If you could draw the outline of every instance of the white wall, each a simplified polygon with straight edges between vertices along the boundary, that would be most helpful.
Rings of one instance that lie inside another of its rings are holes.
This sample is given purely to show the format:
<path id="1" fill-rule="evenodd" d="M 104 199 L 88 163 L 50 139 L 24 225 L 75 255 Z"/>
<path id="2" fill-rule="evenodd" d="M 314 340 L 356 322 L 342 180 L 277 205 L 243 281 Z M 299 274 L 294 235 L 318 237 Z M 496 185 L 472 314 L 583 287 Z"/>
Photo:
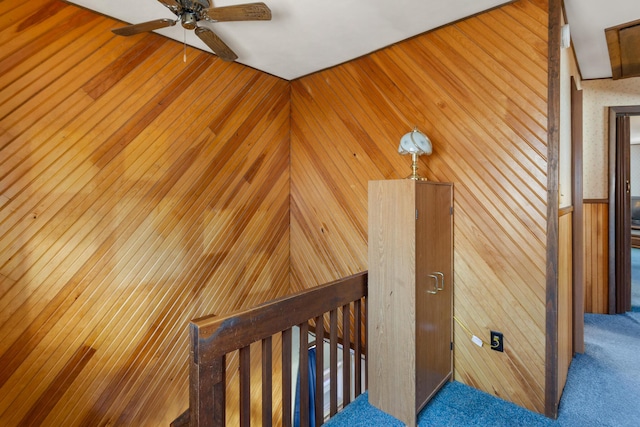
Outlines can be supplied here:
<path id="1" fill-rule="evenodd" d="M 608 199 L 608 125 L 609 115 L 608 106 L 627 106 L 640 105 L 640 77 L 633 78 L 618 80 L 607 79 L 582 81 L 584 107 L 583 130 L 583 182 L 585 199 Z"/>
<path id="2" fill-rule="evenodd" d="M 631 196 L 640 196 L 640 145 L 636 144 L 632 144 L 630 148 L 630 174 Z"/>
<path id="3" fill-rule="evenodd" d="M 633 116 L 630 118 L 631 124 L 631 131 L 630 162 L 630 174 L 631 196 L 640 196 L 640 116 Z"/>
<path id="4" fill-rule="evenodd" d="M 560 122 L 559 135 L 560 139 L 559 144 L 559 208 L 569 207 L 572 204 L 571 171 L 571 76 L 577 76 L 578 74 L 573 52 L 572 47 L 561 49 L 560 58 Z"/>

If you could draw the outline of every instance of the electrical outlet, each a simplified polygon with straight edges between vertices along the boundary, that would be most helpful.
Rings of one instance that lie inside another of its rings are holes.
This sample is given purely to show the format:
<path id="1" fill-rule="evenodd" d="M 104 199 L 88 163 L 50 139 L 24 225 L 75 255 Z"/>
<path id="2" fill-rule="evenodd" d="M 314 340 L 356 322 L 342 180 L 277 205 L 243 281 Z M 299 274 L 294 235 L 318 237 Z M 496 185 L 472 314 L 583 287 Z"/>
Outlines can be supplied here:
<path id="1" fill-rule="evenodd" d="M 491 348 L 492 349 L 496 351 L 503 352 L 504 350 L 504 340 L 503 335 L 501 332 L 491 331 L 490 334 L 491 334 L 490 338 Z"/>

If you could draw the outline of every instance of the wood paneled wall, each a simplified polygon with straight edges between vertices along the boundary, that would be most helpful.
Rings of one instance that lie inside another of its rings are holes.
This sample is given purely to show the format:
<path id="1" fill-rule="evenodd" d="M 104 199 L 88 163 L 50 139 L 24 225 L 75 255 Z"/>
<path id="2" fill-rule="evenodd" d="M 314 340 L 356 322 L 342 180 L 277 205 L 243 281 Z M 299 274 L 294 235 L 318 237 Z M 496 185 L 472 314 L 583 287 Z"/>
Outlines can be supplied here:
<path id="1" fill-rule="evenodd" d="M 572 267 L 573 263 L 573 209 L 567 209 L 560 213 L 558 229 L 559 243 L 558 251 L 559 255 L 558 270 L 559 274 L 558 285 L 558 380 L 556 401 L 559 402 L 565 385 L 569 368 L 574 354 L 573 343 L 573 271 Z"/>
<path id="2" fill-rule="evenodd" d="M 291 285 L 296 290 L 308 285 L 319 284 L 367 268 L 367 182 L 371 180 L 401 178 L 410 174 L 410 158 L 397 155 L 398 139 L 416 125 L 433 140 L 434 155 L 420 158 L 420 171 L 431 180 L 454 183 L 455 215 L 455 313 L 458 320 L 488 342 L 490 329 L 505 333 L 505 353 L 475 346 L 460 326 L 455 329 L 455 375 L 458 380 L 531 409 L 544 413 L 545 383 L 545 323 L 547 191 L 547 70 L 548 6 L 546 0 L 522 0 L 395 45 L 334 68 L 292 82 L 291 144 Z"/>
<path id="3" fill-rule="evenodd" d="M 187 64 L 182 62 L 182 45 L 151 34 L 122 39 L 108 32 L 117 22 L 55 0 L 39 2 L 0 1 L 0 383 L 0 424 L 87 425 L 165 425 L 187 407 L 187 320 L 205 314 L 226 312 L 367 269 L 367 180 L 407 177 L 411 160 L 396 153 L 399 137 L 417 125 L 434 142 L 434 155 L 420 160 L 420 169 L 429 179 L 455 183 L 455 307 L 457 319 L 486 341 L 490 329 L 504 332 L 506 352 L 501 354 L 472 344 L 461 327 L 456 326 L 456 379 L 539 412 L 544 411 L 546 209 L 547 177 L 547 0 L 522 0 L 382 50 L 343 65 L 289 83 L 189 48 Z"/>
<path id="4" fill-rule="evenodd" d="M 187 407 L 188 320 L 199 316 L 252 306 L 289 292 L 289 133 L 290 83 L 190 48 L 186 63 L 182 63 L 182 45 L 156 35 L 117 38 L 109 30 L 121 24 L 57 0 L 41 2 L 0 1 L 0 425 L 96 426 L 100 425 L 165 426 Z"/>
<path id="5" fill-rule="evenodd" d="M 609 206 L 607 201 L 593 201 L 585 200 L 583 211 L 584 225 L 584 245 L 585 251 L 584 255 L 585 277 L 585 313 L 607 314 L 609 309 L 608 264 L 609 253 L 608 249 L 609 241 L 608 236 Z"/>

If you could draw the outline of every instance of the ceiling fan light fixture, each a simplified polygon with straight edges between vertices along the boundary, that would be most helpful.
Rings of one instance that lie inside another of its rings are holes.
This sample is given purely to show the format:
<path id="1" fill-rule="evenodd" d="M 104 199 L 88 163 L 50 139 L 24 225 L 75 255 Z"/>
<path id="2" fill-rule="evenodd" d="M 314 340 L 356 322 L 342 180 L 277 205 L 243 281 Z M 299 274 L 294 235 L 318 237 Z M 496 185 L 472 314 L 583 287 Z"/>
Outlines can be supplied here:
<path id="1" fill-rule="evenodd" d="M 196 28 L 198 19 L 195 13 L 191 12 L 184 12 L 181 17 L 181 23 L 184 28 L 190 30 L 192 30 Z"/>

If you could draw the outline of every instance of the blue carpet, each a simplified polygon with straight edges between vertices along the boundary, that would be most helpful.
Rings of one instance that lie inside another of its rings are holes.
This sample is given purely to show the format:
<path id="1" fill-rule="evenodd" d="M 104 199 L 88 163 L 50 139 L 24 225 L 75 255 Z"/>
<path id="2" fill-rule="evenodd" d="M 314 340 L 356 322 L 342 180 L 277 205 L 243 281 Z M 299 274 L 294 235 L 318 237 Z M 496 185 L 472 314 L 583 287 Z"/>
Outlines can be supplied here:
<path id="1" fill-rule="evenodd" d="M 513 427 L 520 426 L 525 427 L 536 427 L 551 426 L 552 422 L 544 416 L 524 409 L 516 405 L 465 385 L 458 382 L 451 382 L 446 385 L 429 403 L 419 415 L 417 424 L 422 427 L 431 426 L 472 426 Z"/>
<path id="2" fill-rule="evenodd" d="M 640 425 L 640 344 L 640 313 L 627 313 L 622 315 L 605 315 L 589 314 L 585 315 L 585 353 L 576 355 L 572 362 L 561 402 L 558 425 L 570 427 L 587 426 L 635 427 Z"/>
<path id="3" fill-rule="evenodd" d="M 465 427 L 480 426 L 528 427 L 549 426 L 574 427 L 640 427 L 640 324 L 640 312 L 614 316 L 586 314 L 585 319 L 585 354 L 579 354 L 572 361 L 559 410 L 559 417 L 555 421 L 458 382 L 452 382 L 445 385 L 418 416 L 419 427 L 435 426 Z M 329 427 L 402 426 L 401 422 L 369 404 L 366 392 L 359 397 L 344 410 L 324 425 Z"/>
<path id="4" fill-rule="evenodd" d="M 423 427 L 432 426 L 436 427 L 443 426 L 540 427 L 553 426 L 554 422 L 541 415 L 526 410 L 511 403 L 495 397 L 455 381 L 446 384 L 421 412 L 418 418 L 418 426 Z M 403 427 L 403 423 L 369 404 L 367 392 L 360 396 L 343 411 L 330 420 L 325 426 L 332 427 L 366 427 L 370 426 Z"/>

